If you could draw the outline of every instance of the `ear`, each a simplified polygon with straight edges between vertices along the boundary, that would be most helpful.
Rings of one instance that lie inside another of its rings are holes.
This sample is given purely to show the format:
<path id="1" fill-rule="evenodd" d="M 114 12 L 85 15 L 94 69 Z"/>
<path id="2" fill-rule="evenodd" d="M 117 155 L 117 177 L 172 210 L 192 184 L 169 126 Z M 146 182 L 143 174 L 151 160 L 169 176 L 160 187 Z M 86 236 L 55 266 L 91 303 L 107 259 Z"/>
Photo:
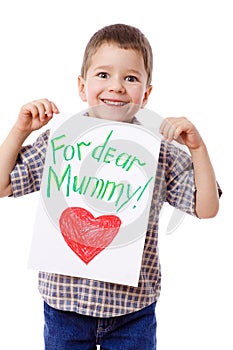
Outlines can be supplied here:
<path id="1" fill-rule="evenodd" d="M 146 90 L 144 94 L 144 97 L 142 103 L 141 108 L 144 108 L 146 105 L 148 101 L 148 99 L 152 90 L 153 87 L 151 86 L 153 85 L 149 85 Z"/>
<path id="2" fill-rule="evenodd" d="M 87 100 L 85 90 L 85 81 L 83 77 L 82 76 L 78 76 L 78 85 L 79 95 L 83 102 L 86 102 Z"/>

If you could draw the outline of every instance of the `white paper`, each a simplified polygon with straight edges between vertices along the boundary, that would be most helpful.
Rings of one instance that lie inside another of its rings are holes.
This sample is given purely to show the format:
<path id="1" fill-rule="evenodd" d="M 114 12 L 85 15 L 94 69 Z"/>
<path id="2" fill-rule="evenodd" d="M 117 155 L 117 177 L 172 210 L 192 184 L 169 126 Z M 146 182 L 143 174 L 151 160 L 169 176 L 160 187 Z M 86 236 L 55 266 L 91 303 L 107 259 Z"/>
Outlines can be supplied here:
<path id="1" fill-rule="evenodd" d="M 41 191 L 35 223 L 29 259 L 29 268 L 50 272 L 134 286 L 138 285 L 139 276 L 150 207 L 154 184 L 160 145 L 157 135 L 143 126 L 97 119 L 78 114 L 61 120 L 59 115 L 59 123 L 51 128 L 41 187 Z"/>

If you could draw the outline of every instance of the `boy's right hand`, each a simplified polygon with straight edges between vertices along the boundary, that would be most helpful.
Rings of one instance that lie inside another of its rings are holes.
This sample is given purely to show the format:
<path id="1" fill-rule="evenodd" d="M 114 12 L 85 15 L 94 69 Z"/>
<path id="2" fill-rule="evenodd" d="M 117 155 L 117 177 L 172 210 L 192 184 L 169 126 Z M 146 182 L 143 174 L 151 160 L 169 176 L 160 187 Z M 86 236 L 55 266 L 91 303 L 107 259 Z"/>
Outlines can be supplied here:
<path id="1" fill-rule="evenodd" d="M 19 130 L 23 132 L 30 133 L 35 130 L 39 129 L 48 123 L 52 118 L 54 113 L 58 115 L 59 111 L 56 105 L 52 102 L 47 99 L 38 99 L 40 100 L 35 100 L 22 106 L 18 118 L 16 122 L 16 126 Z"/>

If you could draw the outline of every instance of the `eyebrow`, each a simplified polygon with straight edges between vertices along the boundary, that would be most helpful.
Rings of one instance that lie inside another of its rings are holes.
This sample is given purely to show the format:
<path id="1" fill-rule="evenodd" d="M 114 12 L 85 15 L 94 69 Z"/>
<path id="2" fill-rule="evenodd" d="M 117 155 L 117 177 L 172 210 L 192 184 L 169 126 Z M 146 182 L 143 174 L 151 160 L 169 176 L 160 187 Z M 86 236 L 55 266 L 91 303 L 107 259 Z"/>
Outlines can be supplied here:
<path id="1" fill-rule="evenodd" d="M 102 65 L 104 66 L 99 66 L 95 67 L 95 70 L 105 70 L 113 68 L 113 66 L 111 65 Z"/>
<path id="2" fill-rule="evenodd" d="M 115 66 L 111 65 L 102 65 L 104 66 L 99 66 L 95 67 L 95 71 L 101 70 L 105 71 L 106 70 L 111 69 Z M 126 69 L 126 71 L 131 73 L 134 74 L 142 76 L 140 75 L 142 75 L 140 71 L 133 68 L 128 68 L 130 69 Z"/>

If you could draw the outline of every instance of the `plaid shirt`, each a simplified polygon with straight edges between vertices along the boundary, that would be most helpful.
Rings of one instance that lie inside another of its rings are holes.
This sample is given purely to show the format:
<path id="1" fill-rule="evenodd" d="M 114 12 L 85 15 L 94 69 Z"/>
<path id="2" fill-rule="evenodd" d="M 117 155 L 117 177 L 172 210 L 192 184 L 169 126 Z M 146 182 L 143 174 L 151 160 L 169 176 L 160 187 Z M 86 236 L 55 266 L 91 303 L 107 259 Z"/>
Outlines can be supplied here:
<path id="1" fill-rule="evenodd" d="M 60 310 L 73 311 L 81 314 L 99 317 L 109 317 L 121 315 L 136 311 L 147 306 L 157 300 L 160 294 L 161 284 L 161 275 L 158 251 L 158 228 L 159 214 L 164 202 L 167 202 L 173 206 L 187 213 L 195 215 L 195 192 L 194 177 L 192 163 L 190 156 L 182 150 L 172 144 L 162 141 L 161 144 L 154 189 L 147 230 L 138 287 L 134 287 L 87 279 L 61 275 L 53 273 L 39 272 L 39 290 L 44 300 L 51 306 Z M 24 146 L 18 156 L 17 163 L 11 174 L 13 196 L 16 197 L 27 194 L 40 189 L 40 187 L 49 135 L 49 130 L 47 130 L 37 138 L 37 139 L 32 145 Z"/>

